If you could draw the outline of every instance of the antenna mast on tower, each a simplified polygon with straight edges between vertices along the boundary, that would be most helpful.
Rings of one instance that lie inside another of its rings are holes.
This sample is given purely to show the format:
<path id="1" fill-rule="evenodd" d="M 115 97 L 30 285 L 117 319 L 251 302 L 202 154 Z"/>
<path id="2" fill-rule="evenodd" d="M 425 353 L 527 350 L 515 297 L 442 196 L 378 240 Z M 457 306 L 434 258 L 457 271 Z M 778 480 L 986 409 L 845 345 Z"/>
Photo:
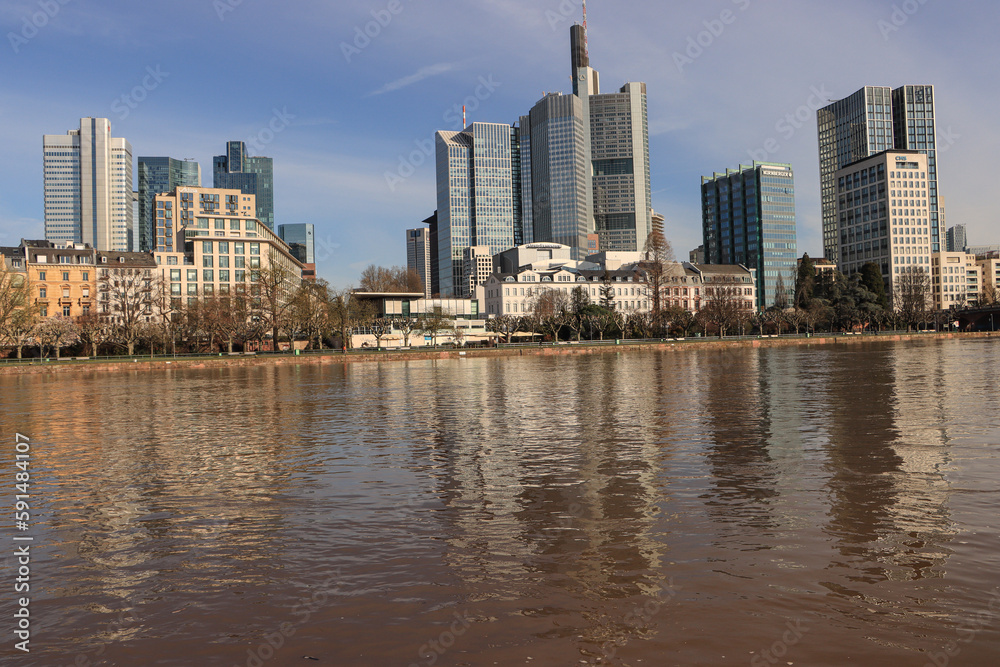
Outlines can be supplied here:
<path id="1" fill-rule="evenodd" d="M 583 8 L 583 17 L 584 39 L 584 52 L 589 60 L 589 42 L 587 26 L 587 9 L 586 0 L 583 0 L 582 4 Z"/>

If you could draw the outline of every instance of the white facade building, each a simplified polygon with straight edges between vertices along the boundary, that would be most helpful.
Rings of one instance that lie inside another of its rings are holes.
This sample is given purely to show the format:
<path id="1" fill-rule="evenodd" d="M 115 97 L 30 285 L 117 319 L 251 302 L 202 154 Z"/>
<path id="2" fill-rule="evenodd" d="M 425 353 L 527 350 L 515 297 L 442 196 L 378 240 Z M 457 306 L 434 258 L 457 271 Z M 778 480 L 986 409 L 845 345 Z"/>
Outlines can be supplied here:
<path id="1" fill-rule="evenodd" d="M 112 137 L 110 121 L 105 118 L 81 118 L 79 130 L 71 130 L 65 135 L 43 135 L 43 155 L 46 240 L 61 243 L 86 243 L 99 250 L 129 251 L 130 234 L 133 227 L 133 197 L 132 146 L 126 139 Z"/>
<path id="2" fill-rule="evenodd" d="M 844 275 L 857 274 L 868 261 L 880 266 L 887 293 L 892 294 L 901 273 L 916 268 L 932 274 L 932 241 L 930 221 L 927 156 L 915 151 L 889 150 L 851 164 L 837 171 L 835 176 L 839 243 L 839 268 Z"/>

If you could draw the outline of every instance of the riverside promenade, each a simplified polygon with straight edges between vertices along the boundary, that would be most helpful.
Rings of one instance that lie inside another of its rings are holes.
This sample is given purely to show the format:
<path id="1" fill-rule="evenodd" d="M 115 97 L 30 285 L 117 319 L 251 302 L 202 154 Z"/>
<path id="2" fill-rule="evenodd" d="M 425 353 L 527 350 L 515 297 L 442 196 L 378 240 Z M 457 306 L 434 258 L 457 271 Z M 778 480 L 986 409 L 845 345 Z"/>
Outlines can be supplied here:
<path id="1" fill-rule="evenodd" d="M 999 332 L 980 332 L 972 333 L 944 332 L 910 333 L 891 332 L 875 334 L 834 334 L 792 335 L 764 337 L 698 338 L 633 341 L 603 341 L 565 342 L 541 345 L 505 345 L 495 348 L 443 348 L 400 350 L 353 350 L 345 353 L 335 350 L 293 354 L 266 354 L 203 356 L 168 356 L 97 359 L 27 360 L 20 362 L 9 360 L 0 363 L 0 375 L 20 375 L 93 372 L 125 372 L 215 368 L 230 366 L 249 366 L 364 363 L 529 356 L 553 356 L 599 354 L 617 354 L 640 351 L 684 352 L 694 350 L 724 350 L 744 348 L 765 348 L 862 345 L 887 342 L 994 338 L 1000 336 Z"/>

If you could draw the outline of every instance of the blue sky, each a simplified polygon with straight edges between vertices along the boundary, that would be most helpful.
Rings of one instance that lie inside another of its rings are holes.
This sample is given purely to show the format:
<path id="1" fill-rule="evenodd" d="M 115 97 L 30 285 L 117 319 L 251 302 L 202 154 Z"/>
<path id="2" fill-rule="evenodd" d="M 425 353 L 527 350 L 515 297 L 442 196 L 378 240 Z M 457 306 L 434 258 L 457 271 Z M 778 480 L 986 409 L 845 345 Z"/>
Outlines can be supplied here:
<path id="1" fill-rule="evenodd" d="M 110 117 L 114 135 L 130 140 L 134 154 L 198 159 L 206 186 L 211 186 L 211 157 L 222 153 L 226 140 L 243 139 L 274 159 L 276 223 L 312 222 L 316 225 L 318 273 L 339 287 L 354 283 L 366 264 L 405 264 L 405 232 L 433 212 L 436 198 L 431 142 L 435 130 L 459 128 L 457 109 L 466 102 L 470 121 L 513 123 L 547 91 L 569 92 L 569 26 L 581 15 L 579 0 L 348 1 L 180 0 L 141 3 L 118 0 L 6 0 L 0 7 L 0 246 L 43 236 L 42 134 L 64 134 L 84 116 Z M 591 59 L 606 92 L 632 80 L 647 82 L 654 209 L 666 214 L 666 233 L 680 259 L 700 243 L 700 176 L 748 162 L 770 145 L 769 160 L 792 163 L 796 177 L 799 251 L 821 256 L 817 142 L 814 106 L 869 85 L 935 84 L 938 104 L 940 187 L 947 203 L 947 225 L 966 223 L 972 244 L 1000 243 L 992 197 L 996 187 L 989 151 L 997 142 L 1000 5 L 993 0 L 842 0 L 749 0 L 629 1 L 592 0 L 588 4 Z"/>

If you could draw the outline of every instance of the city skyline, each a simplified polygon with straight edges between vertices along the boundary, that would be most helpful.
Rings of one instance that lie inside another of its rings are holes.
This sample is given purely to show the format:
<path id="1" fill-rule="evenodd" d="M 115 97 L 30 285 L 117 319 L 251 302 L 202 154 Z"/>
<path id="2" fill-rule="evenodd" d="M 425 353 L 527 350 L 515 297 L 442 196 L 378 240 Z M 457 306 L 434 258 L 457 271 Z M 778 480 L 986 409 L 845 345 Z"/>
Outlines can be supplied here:
<path id="1" fill-rule="evenodd" d="M 220 3 L 179 2 L 175 19 L 112 1 L 100 7 L 63 5 L 37 29 L 24 27 L 40 6 L 31 2 L 8 2 L 0 12 L 8 77 L 0 101 L 7 160 L 0 169 L 0 243 L 13 246 L 22 238 L 44 238 L 38 135 L 62 132 L 86 116 L 111 118 L 113 136 L 128 139 L 135 154 L 193 158 L 206 167 L 226 140 L 246 140 L 249 153 L 275 159 L 275 223 L 308 222 L 316 225 L 317 274 L 336 284 L 356 283 L 363 266 L 403 264 L 405 250 L 397 239 L 434 210 L 433 132 L 442 128 L 461 129 L 461 104 L 466 103 L 469 121 L 509 123 L 547 92 L 572 92 L 566 69 L 565 33 L 580 18 L 579 3 L 479 2 L 459 21 L 445 8 L 375 3 L 352 7 L 278 9 L 224 1 Z M 1000 58 L 988 49 L 990 27 L 997 24 L 998 7 L 979 1 L 951 7 L 915 3 L 912 14 L 880 1 L 850 2 L 820 11 L 785 2 L 763 5 L 742 0 L 711 7 L 694 3 L 665 10 L 656 3 L 636 3 L 623 12 L 599 2 L 590 2 L 590 52 L 606 81 L 644 81 L 648 85 L 652 205 L 666 216 L 665 232 L 679 258 L 701 243 L 699 177 L 722 166 L 750 162 L 754 154 L 795 167 L 799 252 L 822 255 L 815 110 L 866 85 L 935 85 L 942 195 L 948 202 L 948 226 L 966 224 L 970 245 L 993 244 L 983 150 L 995 132 L 986 114 L 998 92 L 979 84 L 969 62 L 987 70 Z M 190 97 L 231 60 L 234 86 L 253 93 L 195 106 Z M 221 46 L 227 34 L 268 40 L 268 53 L 232 55 Z M 746 76 L 784 51 L 792 56 L 778 76 Z M 752 49 L 762 30 L 775 36 L 768 50 Z M 197 57 L 179 53 L 188 42 L 199 44 Z M 153 47 L 171 47 L 171 59 L 160 58 Z M 154 20 L 159 30 L 145 49 Z"/>

